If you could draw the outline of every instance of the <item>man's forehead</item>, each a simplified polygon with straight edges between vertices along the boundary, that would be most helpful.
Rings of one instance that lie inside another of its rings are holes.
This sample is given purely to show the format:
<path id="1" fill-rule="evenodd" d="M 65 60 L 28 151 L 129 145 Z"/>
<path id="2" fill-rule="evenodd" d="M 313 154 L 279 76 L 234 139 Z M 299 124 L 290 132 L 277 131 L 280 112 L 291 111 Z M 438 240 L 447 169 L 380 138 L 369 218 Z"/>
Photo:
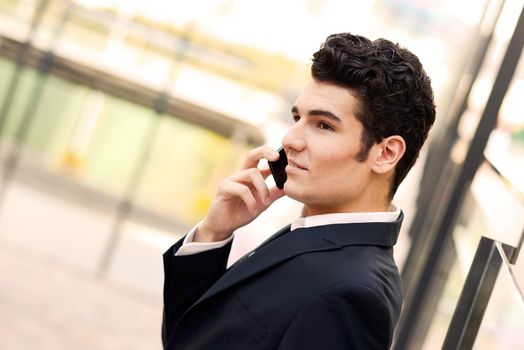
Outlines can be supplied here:
<path id="1" fill-rule="evenodd" d="M 307 113 L 311 110 L 324 110 L 329 111 L 335 114 L 349 115 L 354 115 L 359 106 L 359 101 L 351 89 L 330 83 L 314 81 L 313 79 L 304 89 L 295 101 L 293 109 L 298 113 Z"/>

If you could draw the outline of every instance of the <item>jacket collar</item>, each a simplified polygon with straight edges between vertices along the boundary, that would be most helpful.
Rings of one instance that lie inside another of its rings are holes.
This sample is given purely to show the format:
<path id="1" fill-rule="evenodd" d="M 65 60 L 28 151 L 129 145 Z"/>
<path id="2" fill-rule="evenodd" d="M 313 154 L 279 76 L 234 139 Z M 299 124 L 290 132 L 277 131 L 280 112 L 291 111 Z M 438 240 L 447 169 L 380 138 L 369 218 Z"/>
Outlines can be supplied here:
<path id="1" fill-rule="evenodd" d="M 337 224 L 297 229 L 290 232 L 290 225 L 286 226 L 260 245 L 257 249 L 248 254 L 231 266 L 226 272 L 188 311 L 194 306 L 224 290 L 250 277 L 286 260 L 298 255 L 311 252 L 333 250 L 350 245 L 372 245 L 390 247 L 396 243 L 403 218 L 402 212 L 395 222 Z"/>
<path id="2" fill-rule="evenodd" d="M 343 224 L 336 224 L 324 226 L 325 230 L 324 235 L 324 239 L 343 246 L 350 245 L 365 245 L 388 246 L 393 246 L 396 244 L 404 216 L 402 210 L 396 221 L 386 223 L 382 222 Z"/>

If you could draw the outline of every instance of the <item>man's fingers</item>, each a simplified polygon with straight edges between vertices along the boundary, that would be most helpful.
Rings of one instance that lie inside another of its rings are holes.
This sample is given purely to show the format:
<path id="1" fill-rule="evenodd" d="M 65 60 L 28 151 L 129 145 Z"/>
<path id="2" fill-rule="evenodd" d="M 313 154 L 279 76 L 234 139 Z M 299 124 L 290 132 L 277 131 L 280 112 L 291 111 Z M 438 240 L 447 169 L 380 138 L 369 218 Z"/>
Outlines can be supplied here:
<path id="1" fill-rule="evenodd" d="M 232 181 L 239 182 L 251 186 L 256 192 L 258 196 L 265 206 L 270 203 L 270 197 L 269 190 L 265 182 L 263 177 L 258 169 L 252 168 L 251 169 L 247 169 L 233 175 L 229 179 Z"/>
<path id="2" fill-rule="evenodd" d="M 270 161 L 276 161 L 279 157 L 279 153 L 269 147 L 265 146 L 261 146 L 256 148 L 249 151 L 244 162 L 242 169 L 256 168 L 258 166 L 258 162 L 262 159 L 266 159 Z"/>
<path id="3" fill-rule="evenodd" d="M 232 181 L 223 181 L 219 187 L 219 192 L 223 195 L 227 197 L 239 197 L 246 206 L 250 212 L 256 214 L 257 208 L 257 202 L 250 189 L 247 185 L 242 184 Z"/>
<path id="4" fill-rule="evenodd" d="M 272 173 L 266 165 L 261 169 L 257 168 L 258 164 L 261 159 L 266 159 L 269 161 L 276 161 L 279 156 L 278 152 L 266 146 L 262 146 L 249 151 L 241 171 L 232 175 L 226 180 L 219 185 L 219 192 L 224 199 L 236 197 L 241 200 L 249 211 L 255 215 L 261 210 L 268 207 L 273 202 L 284 195 L 284 191 L 275 187 L 270 190 L 264 180 Z"/>

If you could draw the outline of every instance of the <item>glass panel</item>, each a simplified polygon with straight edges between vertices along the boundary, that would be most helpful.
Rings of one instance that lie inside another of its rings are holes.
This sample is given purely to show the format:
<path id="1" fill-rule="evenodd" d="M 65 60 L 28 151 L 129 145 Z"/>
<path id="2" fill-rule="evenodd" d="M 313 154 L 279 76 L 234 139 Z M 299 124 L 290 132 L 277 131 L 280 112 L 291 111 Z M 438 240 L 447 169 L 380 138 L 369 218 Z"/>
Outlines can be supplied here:
<path id="1" fill-rule="evenodd" d="M 35 0 L 0 0 L 0 23 L 3 23 L 0 27 L 0 35 L 21 40 L 27 39 L 28 33 L 30 28 L 30 24 L 34 15 L 34 10 L 37 8 L 39 1 Z"/>
<path id="2" fill-rule="evenodd" d="M 89 103 L 95 106 L 85 108 L 92 111 L 84 115 L 84 120 L 79 122 L 76 134 L 79 139 L 75 152 L 80 153 L 84 160 L 83 179 L 94 185 L 118 196 L 122 195 L 128 184 L 137 164 L 138 157 L 144 146 L 144 138 L 150 124 L 153 120 L 152 112 L 145 108 L 129 102 L 101 94 L 99 97 L 92 97 Z M 83 135 L 84 128 L 89 135 L 87 137 Z M 94 130 L 90 128 L 95 124 Z M 82 151 L 86 152 L 83 156 Z"/>
<path id="3" fill-rule="evenodd" d="M 120 7 L 114 8 L 89 9 L 79 5 L 73 5 L 70 15 L 56 50 L 58 54 L 90 66 L 94 66 L 100 69 L 108 71 L 125 79 L 135 81 L 143 85 L 159 90 L 163 89 L 172 63 L 176 56 L 173 48 L 184 45 L 181 39 L 153 28 L 137 24 L 133 20 L 132 9 L 126 9 L 123 2 Z M 182 46 L 178 49 L 183 50 Z"/>
<path id="4" fill-rule="evenodd" d="M 513 246 L 517 246 L 521 236 L 524 225 L 524 205 L 520 203 L 498 175 L 486 165 L 483 165 L 478 171 L 472 184 L 472 189 L 486 218 L 490 228 L 489 233 L 490 237 L 496 240 Z"/>
<path id="5" fill-rule="evenodd" d="M 514 77 L 510 86 L 507 92 L 499 114 L 497 127 L 490 137 L 485 153 L 486 157 L 502 172 L 520 192 L 520 197 L 521 205 L 524 205 L 524 117 L 522 96 L 524 96 L 524 55 L 522 55 Z"/>
<path id="6" fill-rule="evenodd" d="M 58 164 L 64 161 L 71 138 L 76 124 L 85 102 L 87 91 L 86 87 L 70 83 L 64 80 L 55 78 L 48 76 L 46 82 L 37 110 L 31 125 L 31 131 L 27 138 L 26 145 L 29 149 L 50 164 Z"/>
<path id="7" fill-rule="evenodd" d="M 520 238 L 524 224 L 524 208 L 508 191 L 501 181 L 487 165 L 479 169 L 472 184 L 472 189 L 463 206 L 460 217 L 453 233 L 453 237 L 457 254 L 457 259 L 450 270 L 443 294 L 438 304 L 437 311 L 433 318 L 423 349 L 440 349 L 442 345 L 471 264 L 481 235 L 485 235 L 494 239 L 500 239 L 505 238 L 506 242 L 516 245 L 515 239 Z M 516 280 L 522 280 L 524 263 L 518 261 L 518 267 L 515 271 Z M 481 349 L 492 349 L 489 347 L 482 347 Z"/>
<path id="8" fill-rule="evenodd" d="M 13 140 L 15 139 L 15 135 L 29 103 L 31 103 L 30 98 L 35 88 L 42 78 L 35 70 L 25 68 L 19 71 L 18 82 L 14 96 L 7 114 L 5 123 L 1 135 L 7 139 Z M 9 73 L 5 73 L 9 76 L 6 83 L 11 83 L 11 79 L 13 72 L 9 70 Z M 6 68 L 15 68 L 14 64 L 10 66 L 6 64 Z"/>
<path id="9" fill-rule="evenodd" d="M 83 51 L 83 53 L 90 51 L 94 53 L 99 53 L 103 51 L 106 46 L 107 41 L 111 33 L 111 25 L 115 20 L 114 15 L 104 11 L 87 11 L 78 6 L 73 5 L 64 31 L 62 35 L 61 41 L 65 42 L 72 47 Z"/>
<path id="10" fill-rule="evenodd" d="M 453 234 L 453 238 L 456 254 L 456 259 L 451 267 L 448 275 L 443 293 L 439 300 L 437 309 L 434 315 L 426 338 L 422 349 L 426 350 L 441 349 L 454 312 L 473 259 L 480 239 L 480 235 L 486 235 L 489 231 L 484 214 L 478 205 L 476 200 L 470 195 L 461 211 L 461 215 L 455 228 Z"/>
<path id="11" fill-rule="evenodd" d="M 444 291 L 438 303 L 437 311 L 432 318 L 428 333 L 424 341 L 422 349 L 425 350 L 439 350 L 441 349 L 455 309 L 458 300 L 468 271 L 464 271 L 459 263 L 456 260 L 449 272 L 449 274 Z"/>
<path id="12" fill-rule="evenodd" d="M 157 137 L 135 202 L 141 205 L 146 204 L 186 224 L 193 224 L 204 215 L 215 192 L 217 182 L 229 174 L 237 164 L 237 160 L 243 158 L 245 147 L 235 147 L 231 141 L 210 131 L 170 117 L 164 117 L 161 121 L 160 129 Z"/>
<path id="13" fill-rule="evenodd" d="M 519 287 L 521 291 L 524 291 L 524 254 L 522 249 L 521 249 L 519 258 L 517 260 L 515 264 L 512 268 L 512 272 L 515 279 L 515 281 Z M 524 236 L 524 231 L 523 234 Z"/>
<path id="14" fill-rule="evenodd" d="M 480 120 L 488 98 L 492 90 L 499 69 L 520 13 L 522 5 L 519 1 L 505 1 L 503 9 L 497 22 L 492 40 L 486 53 L 482 67 L 474 83 L 468 99 L 468 104 L 467 109 L 462 116 L 459 125 L 459 133 L 462 139 L 456 144 L 452 157 L 458 162 L 462 162 L 467 150 L 467 145 L 475 133 L 477 124 Z M 496 2 L 491 1 L 492 4 Z"/>
<path id="15" fill-rule="evenodd" d="M 515 282 L 512 278 L 511 272 L 509 265 L 503 264 L 500 271 L 477 336 L 474 348 L 479 350 L 484 349 L 520 349 L 524 343 L 524 299 Z M 502 254 L 501 250 L 498 251 Z"/>
<path id="16" fill-rule="evenodd" d="M 523 238 L 524 230 L 524 205 L 519 199 L 519 195 L 502 182 L 502 178 L 493 171 L 488 165 L 484 165 L 478 171 L 472 186 L 475 195 L 479 200 L 479 205 L 482 209 L 489 225 L 492 238 L 510 245 L 514 247 L 518 247 Z M 520 253 L 521 257 L 517 260 L 516 265 L 513 270 L 516 281 L 522 289 L 524 286 L 524 259 Z M 503 170 L 509 170 L 510 168 L 504 166 Z M 516 164 L 514 168 L 520 167 Z"/>
<path id="17" fill-rule="evenodd" d="M 109 49 L 106 57 L 119 65 L 119 72 L 128 79 L 133 79 L 143 84 L 158 90 L 163 90 L 166 84 L 166 80 L 170 75 L 170 69 L 177 55 L 174 49 L 177 47 L 182 50 L 181 44 L 175 41 L 175 37 L 160 33 L 152 34 L 150 28 L 135 25 L 131 27 L 126 31 L 126 35 L 119 38 L 113 38 L 112 45 L 121 49 L 119 50 Z M 179 59 L 183 54 L 179 54 Z"/>
<path id="18" fill-rule="evenodd" d="M 5 13 L 9 13 L 14 12 L 14 11 L 16 8 L 16 6 L 19 1 L 17 0 L 1 0 L 0 3 L 0 12 Z"/>
<path id="19" fill-rule="evenodd" d="M 49 1 L 43 13 L 40 18 L 40 22 L 32 40 L 32 45 L 41 49 L 47 50 L 52 48 L 56 41 L 60 36 L 69 6 L 69 2 L 60 0 Z"/>
<path id="20" fill-rule="evenodd" d="M 0 111 L 3 107 L 3 103 L 5 103 L 4 99 L 6 97 L 15 67 L 15 63 L 0 56 Z"/>
<path id="21" fill-rule="evenodd" d="M 507 92 L 499 114 L 497 127 L 491 134 L 485 153 L 486 158 L 498 169 L 509 186 L 498 185 L 498 189 L 491 186 L 492 190 L 488 191 L 483 190 L 478 193 L 491 198 L 486 203 L 486 210 L 494 228 L 499 228 L 496 232 L 497 238 L 516 247 L 522 241 L 524 233 L 524 117 L 522 96 L 524 96 L 524 55 L 521 55 L 513 80 Z M 524 286 L 524 259 L 521 252 L 521 256 L 517 261 L 513 270 L 516 281 L 522 290 Z M 508 213 L 514 214 L 508 217 Z"/>

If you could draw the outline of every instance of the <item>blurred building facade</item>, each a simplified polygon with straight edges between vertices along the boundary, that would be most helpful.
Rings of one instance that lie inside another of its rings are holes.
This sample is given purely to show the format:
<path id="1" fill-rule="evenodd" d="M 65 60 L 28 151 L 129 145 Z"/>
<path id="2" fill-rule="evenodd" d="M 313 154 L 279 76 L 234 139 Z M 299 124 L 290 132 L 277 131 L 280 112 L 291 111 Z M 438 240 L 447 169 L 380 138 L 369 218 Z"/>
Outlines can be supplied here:
<path id="1" fill-rule="evenodd" d="M 229 0 L 196 1 L 192 4 L 167 4 L 161 1 L 59 0 L 0 0 L 0 242 L 51 257 L 63 265 L 86 273 L 100 283 L 116 281 L 158 303 L 161 298 L 162 279 L 161 252 L 190 229 L 205 214 L 218 181 L 236 169 L 248 148 L 265 143 L 276 148 L 291 118 L 289 109 L 308 76 L 308 61 L 327 34 L 348 31 L 375 38 L 386 37 L 408 47 L 420 57 L 433 81 L 438 109 L 437 123 L 418 168 L 400 188 L 397 200 L 407 212 L 404 234 L 402 266 L 406 299 L 395 347 L 399 349 L 434 349 L 470 340 L 480 350 L 522 344 L 524 320 L 524 258 L 517 258 L 524 236 L 524 115 L 521 111 L 524 78 L 522 0 L 442 1 L 382 0 L 364 2 L 316 0 L 258 4 Z M 468 337 L 453 337 L 455 309 L 468 303 L 460 295 L 464 287 L 478 284 L 488 297 L 463 324 Z M 469 272 L 483 263 L 497 273 L 490 280 L 466 281 Z M 482 235 L 493 239 L 497 251 L 473 260 Z M 276 230 L 295 213 L 281 203 L 277 220 L 269 220 Z M 148 320 L 152 328 L 158 327 L 160 319 Z M 95 340 L 91 348 L 106 348 Z M 136 348 L 148 348 L 144 343 L 135 343 Z M 499 253 L 501 261 L 490 260 Z"/>

